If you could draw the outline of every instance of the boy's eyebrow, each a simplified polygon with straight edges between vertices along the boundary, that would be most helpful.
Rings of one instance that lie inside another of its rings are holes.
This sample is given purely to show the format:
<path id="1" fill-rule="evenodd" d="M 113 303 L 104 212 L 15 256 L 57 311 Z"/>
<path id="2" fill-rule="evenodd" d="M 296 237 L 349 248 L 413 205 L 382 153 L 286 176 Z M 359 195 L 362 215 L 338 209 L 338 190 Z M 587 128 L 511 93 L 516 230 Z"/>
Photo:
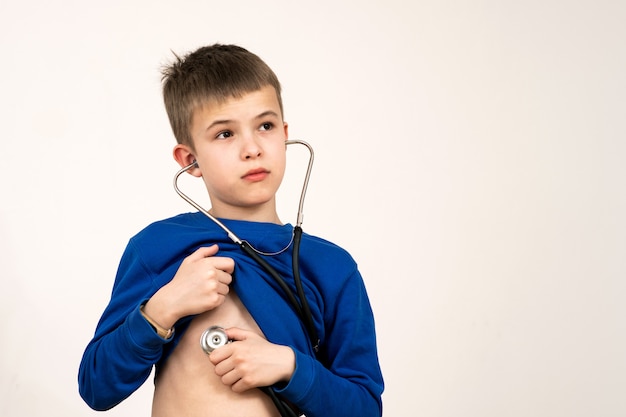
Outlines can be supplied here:
<path id="1" fill-rule="evenodd" d="M 267 110 L 258 115 L 256 118 L 257 119 L 263 118 L 268 116 L 279 117 L 278 113 L 272 110 Z"/>
<path id="2" fill-rule="evenodd" d="M 233 120 L 229 119 L 217 119 L 219 120 L 215 120 L 208 126 L 207 126 L 206 130 L 208 130 L 218 125 L 224 125 L 233 122 Z M 272 110 L 268 110 L 263 112 L 256 116 L 255 115 L 255 119 L 260 119 L 264 118 L 268 116 L 279 117 L 278 113 Z"/>
<path id="3" fill-rule="evenodd" d="M 215 126 L 220 125 L 230 124 L 231 120 L 225 119 L 223 120 L 215 120 L 206 127 L 206 130 L 209 130 Z"/>

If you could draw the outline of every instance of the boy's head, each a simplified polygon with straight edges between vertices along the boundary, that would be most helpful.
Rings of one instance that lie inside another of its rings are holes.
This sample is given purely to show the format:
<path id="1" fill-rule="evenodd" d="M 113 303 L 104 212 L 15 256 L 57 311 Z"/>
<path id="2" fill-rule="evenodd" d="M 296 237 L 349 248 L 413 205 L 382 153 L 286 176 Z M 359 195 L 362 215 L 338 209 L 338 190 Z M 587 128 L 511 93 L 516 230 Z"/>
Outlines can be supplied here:
<path id="1" fill-rule="evenodd" d="M 183 57 L 176 56 L 176 61 L 163 69 L 163 96 L 166 109 L 174 135 L 178 143 L 194 148 L 190 131 L 194 110 L 213 103 L 222 103 L 231 98 L 239 98 L 244 94 L 258 90 L 266 86 L 274 87 L 281 112 L 283 113 L 280 84 L 274 72 L 256 55 L 239 46 L 216 44 L 202 47 Z"/>

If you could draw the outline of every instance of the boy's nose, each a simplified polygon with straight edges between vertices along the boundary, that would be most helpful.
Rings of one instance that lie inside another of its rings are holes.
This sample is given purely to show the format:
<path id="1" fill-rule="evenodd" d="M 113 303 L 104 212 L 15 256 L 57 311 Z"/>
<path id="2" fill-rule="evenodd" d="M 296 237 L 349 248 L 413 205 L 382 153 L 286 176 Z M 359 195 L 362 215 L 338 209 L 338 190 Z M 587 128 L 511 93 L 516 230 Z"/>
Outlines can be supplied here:
<path id="1" fill-rule="evenodd" d="M 262 153 L 261 147 L 254 135 L 250 135 L 244 138 L 244 144 L 242 150 L 242 157 L 245 159 L 250 159 L 259 157 Z"/>

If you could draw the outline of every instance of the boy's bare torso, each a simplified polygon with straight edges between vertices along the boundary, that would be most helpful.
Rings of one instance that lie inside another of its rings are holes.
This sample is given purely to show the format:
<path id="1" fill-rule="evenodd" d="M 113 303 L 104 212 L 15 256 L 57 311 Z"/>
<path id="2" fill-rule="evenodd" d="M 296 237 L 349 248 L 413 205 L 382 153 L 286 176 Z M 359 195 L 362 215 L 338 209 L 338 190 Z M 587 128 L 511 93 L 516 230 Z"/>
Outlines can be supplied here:
<path id="1" fill-rule="evenodd" d="M 225 328 L 234 327 L 252 330 L 262 335 L 260 328 L 232 290 L 222 305 L 216 309 L 205 313 L 193 319 L 185 333 L 161 370 L 155 386 L 152 414 L 153 417 L 224 417 L 228 416 L 253 417 L 278 417 L 279 414 L 269 397 L 256 388 L 242 393 L 234 393 L 230 387 L 224 385 L 214 371 L 214 367 L 200 346 L 200 337 L 203 331 L 214 324 Z"/>

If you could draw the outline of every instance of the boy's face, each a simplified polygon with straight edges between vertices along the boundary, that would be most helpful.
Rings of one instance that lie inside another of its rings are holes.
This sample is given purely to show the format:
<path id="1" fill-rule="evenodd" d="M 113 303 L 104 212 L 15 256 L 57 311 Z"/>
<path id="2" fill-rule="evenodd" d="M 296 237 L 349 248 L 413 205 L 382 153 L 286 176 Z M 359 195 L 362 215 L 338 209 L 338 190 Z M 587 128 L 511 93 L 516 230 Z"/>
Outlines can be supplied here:
<path id="1" fill-rule="evenodd" d="M 288 137 L 288 126 L 283 120 L 276 93 L 273 87 L 267 86 L 257 91 L 245 94 L 240 98 L 231 98 L 222 103 L 212 103 L 196 110 L 192 118 L 191 133 L 195 150 L 180 144 L 173 149 L 175 158 L 181 166 L 186 166 L 196 160 L 199 168 L 188 171 L 193 175 L 202 177 L 210 196 L 212 206 L 211 213 L 216 217 L 273 222 L 278 222 L 275 205 L 275 196 L 284 175 L 286 162 L 286 141 Z"/>

